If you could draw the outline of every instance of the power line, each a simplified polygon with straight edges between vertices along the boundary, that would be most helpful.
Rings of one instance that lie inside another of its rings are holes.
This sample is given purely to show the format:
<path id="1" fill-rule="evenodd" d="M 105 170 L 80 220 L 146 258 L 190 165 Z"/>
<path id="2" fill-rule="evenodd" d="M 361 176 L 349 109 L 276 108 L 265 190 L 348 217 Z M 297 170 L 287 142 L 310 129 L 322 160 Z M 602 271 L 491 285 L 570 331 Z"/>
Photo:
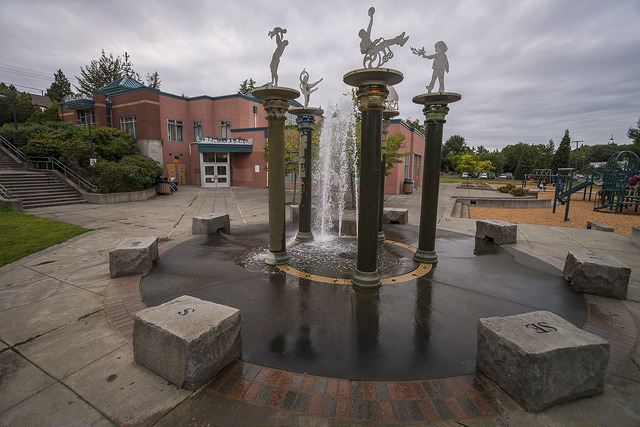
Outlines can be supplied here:
<path id="1" fill-rule="evenodd" d="M 52 74 L 43 72 L 36 70 L 23 67 L 16 66 L 9 64 L 0 62 L 0 68 L 4 68 L 10 72 L 30 74 L 34 77 L 46 78 L 51 79 Z"/>
<path id="2" fill-rule="evenodd" d="M 42 95 L 45 91 L 46 93 L 46 89 L 37 88 L 29 86 L 22 85 L 9 82 L 1 82 L 4 84 L 9 86 L 14 85 L 12 86 L 18 87 L 30 89 L 35 90 L 41 93 Z"/>

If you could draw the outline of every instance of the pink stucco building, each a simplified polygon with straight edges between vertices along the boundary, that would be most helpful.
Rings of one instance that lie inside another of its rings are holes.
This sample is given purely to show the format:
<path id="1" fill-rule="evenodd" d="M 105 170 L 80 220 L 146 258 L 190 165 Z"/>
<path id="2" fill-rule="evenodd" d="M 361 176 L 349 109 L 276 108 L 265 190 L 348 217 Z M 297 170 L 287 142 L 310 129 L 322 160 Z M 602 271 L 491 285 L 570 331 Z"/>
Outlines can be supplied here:
<path id="1" fill-rule="evenodd" d="M 86 96 L 75 96 L 58 105 L 59 114 L 62 120 L 69 122 L 86 121 L 123 130 L 133 134 L 142 153 L 154 159 L 161 164 L 167 177 L 174 178 L 181 184 L 190 184 L 212 187 L 241 186 L 263 188 L 267 186 L 267 175 L 264 154 L 264 146 L 268 136 L 266 116 L 261 100 L 250 95 L 236 94 L 215 97 L 203 96 L 188 98 L 163 92 L 145 86 L 130 77 L 126 76 Z M 387 177 L 384 189 L 387 194 L 402 193 L 405 176 L 415 181 L 415 186 L 421 186 L 421 169 L 425 138 L 402 120 L 392 120 L 389 136 L 401 132 L 407 140 L 401 151 L 414 153 L 405 158 L 405 163 L 397 164 L 391 176 Z M 291 116 L 286 122 L 295 125 L 295 117 Z M 295 100 L 291 105 L 300 106 Z"/>

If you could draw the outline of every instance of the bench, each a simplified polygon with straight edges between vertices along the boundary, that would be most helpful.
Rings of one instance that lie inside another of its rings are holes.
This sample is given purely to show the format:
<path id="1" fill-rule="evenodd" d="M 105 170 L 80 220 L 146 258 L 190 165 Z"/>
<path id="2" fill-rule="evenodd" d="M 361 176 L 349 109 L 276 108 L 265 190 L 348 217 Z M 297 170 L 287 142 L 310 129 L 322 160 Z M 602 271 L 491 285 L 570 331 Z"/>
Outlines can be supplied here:
<path id="1" fill-rule="evenodd" d="M 407 224 L 409 220 L 408 215 L 408 209 L 398 208 L 383 208 L 383 217 L 382 222 L 385 224 Z"/>
<path id="2" fill-rule="evenodd" d="M 198 216 L 192 218 L 192 234 L 214 234 L 218 232 L 218 230 L 230 230 L 230 221 L 229 214 L 211 213 Z"/>
<path id="3" fill-rule="evenodd" d="M 573 289 L 579 292 L 621 299 L 626 299 L 627 290 L 631 271 L 631 269 L 615 258 L 608 255 L 600 255 L 575 252 L 569 252 L 566 258 L 563 273 L 565 280 L 569 281 Z"/>
<path id="4" fill-rule="evenodd" d="M 151 270 L 154 264 L 159 260 L 158 241 L 158 237 L 138 237 L 136 238 L 126 238 L 113 250 L 109 251 L 109 267 L 111 279 L 112 278 L 142 274 L 148 274 Z"/>
<path id="5" fill-rule="evenodd" d="M 503 317 L 482 318 L 478 320 L 477 368 L 504 390 L 526 410 L 530 412 L 538 412 L 557 404 L 603 392 L 605 373 L 609 357 L 610 346 L 607 341 L 593 334 L 582 330 L 560 317 L 548 311 L 537 311 L 518 315 Z"/>
<path id="6" fill-rule="evenodd" d="M 484 239 L 488 238 L 492 239 L 495 244 L 504 244 L 517 243 L 517 225 L 515 224 L 501 221 L 491 220 L 478 220 L 476 223 L 476 232 L 475 237 Z"/>
<path id="7" fill-rule="evenodd" d="M 610 232 L 614 232 L 614 227 L 609 226 L 601 223 L 597 221 L 593 221 L 589 220 L 587 222 L 586 228 L 588 229 L 601 231 Z"/>
<path id="8" fill-rule="evenodd" d="M 137 363 L 147 368 L 173 384 L 189 390 L 196 390 L 208 382 L 219 372 L 236 359 L 241 357 L 241 313 L 236 309 L 184 295 L 162 305 L 146 309 L 136 313 L 134 320 L 133 343 L 134 358 Z"/>
<path id="9" fill-rule="evenodd" d="M 640 227 L 636 226 L 633 226 L 631 232 L 629 239 L 630 243 L 635 245 L 640 246 Z"/>

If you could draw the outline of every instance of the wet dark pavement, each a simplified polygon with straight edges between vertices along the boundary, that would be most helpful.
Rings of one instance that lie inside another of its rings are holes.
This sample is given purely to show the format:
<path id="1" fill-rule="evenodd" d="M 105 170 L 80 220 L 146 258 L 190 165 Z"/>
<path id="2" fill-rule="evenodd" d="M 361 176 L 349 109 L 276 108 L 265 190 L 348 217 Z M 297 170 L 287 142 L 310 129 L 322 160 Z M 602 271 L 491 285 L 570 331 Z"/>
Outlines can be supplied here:
<path id="1" fill-rule="evenodd" d="M 476 327 L 478 318 L 510 315 L 539 310 L 550 310 L 581 328 L 587 319 L 587 306 L 584 298 L 568 286 L 557 269 L 527 254 L 455 232 L 439 230 L 436 248 L 440 262 L 424 276 L 400 283 L 383 285 L 379 290 L 361 290 L 348 285 L 329 283 L 331 279 L 350 277 L 354 239 L 340 239 L 334 251 L 324 243 L 298 244 L 290 247 L 291 265 L 300 271 L 328 277 L 326 282 L 312 281 L 264 264 L 268 231 L 266 223 L 232 229 L 228 234 L 194 237 L 168 250 L 149 275 L 142 278 L 140 291 L 146 306 L 155 306 L 185 294 L 237 308 L 242 312 L 243 360 L 278 369 L 333 378 L 376 381 L 434 379 L 475 373 Z M 409 249 L 385 241 L 381 256 L 381 278 L 400 276 L 418 268 Z M 387 239 L 417 247 L 418 227 L 409 225 L 392 225 L 385 228 Z"/>

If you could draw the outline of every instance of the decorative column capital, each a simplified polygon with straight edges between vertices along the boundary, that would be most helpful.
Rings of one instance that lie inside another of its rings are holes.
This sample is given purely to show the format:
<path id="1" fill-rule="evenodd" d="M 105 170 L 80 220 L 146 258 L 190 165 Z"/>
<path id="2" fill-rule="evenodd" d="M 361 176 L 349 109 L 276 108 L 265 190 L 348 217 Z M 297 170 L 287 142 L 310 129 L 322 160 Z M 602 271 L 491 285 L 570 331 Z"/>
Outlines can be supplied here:
<path id="1" fill-rule="evenodd" d="M 308 131 L 312 131 L 313 129 L 313 125 L 315 122 L 315 117 L 311 115 L 301 115 L 296 118 L 297 127 L 298 131 L 301 132 Z"/>
<path id="2" fill-rule="evenodd" d="M 427 123 L 440 123 L 444 124 L 446 122 L 445 118 L 449 111 L 449 107 L 446 105 L 426 105 L 423 110 Z"/>
<path id="3" fill-rule="evenodd" d="M 289 102 L 282 100 L 273 99 L 271 100 L 265 100 L 263 106 L 267 114 L 266 119 L 286 119 L 286 113 L 289 107 Z"/>
<path id="4" fill-rule="evenodd" d="M 360 111 L 371 110 L 379 110 L 381 111 L 385 109 L 385 102 L 389 92 L 385 85 L 378 85 L 373 84 L 369 85 L 358 87 L 356 94 L 360 102 L 359 107 Z"/>

